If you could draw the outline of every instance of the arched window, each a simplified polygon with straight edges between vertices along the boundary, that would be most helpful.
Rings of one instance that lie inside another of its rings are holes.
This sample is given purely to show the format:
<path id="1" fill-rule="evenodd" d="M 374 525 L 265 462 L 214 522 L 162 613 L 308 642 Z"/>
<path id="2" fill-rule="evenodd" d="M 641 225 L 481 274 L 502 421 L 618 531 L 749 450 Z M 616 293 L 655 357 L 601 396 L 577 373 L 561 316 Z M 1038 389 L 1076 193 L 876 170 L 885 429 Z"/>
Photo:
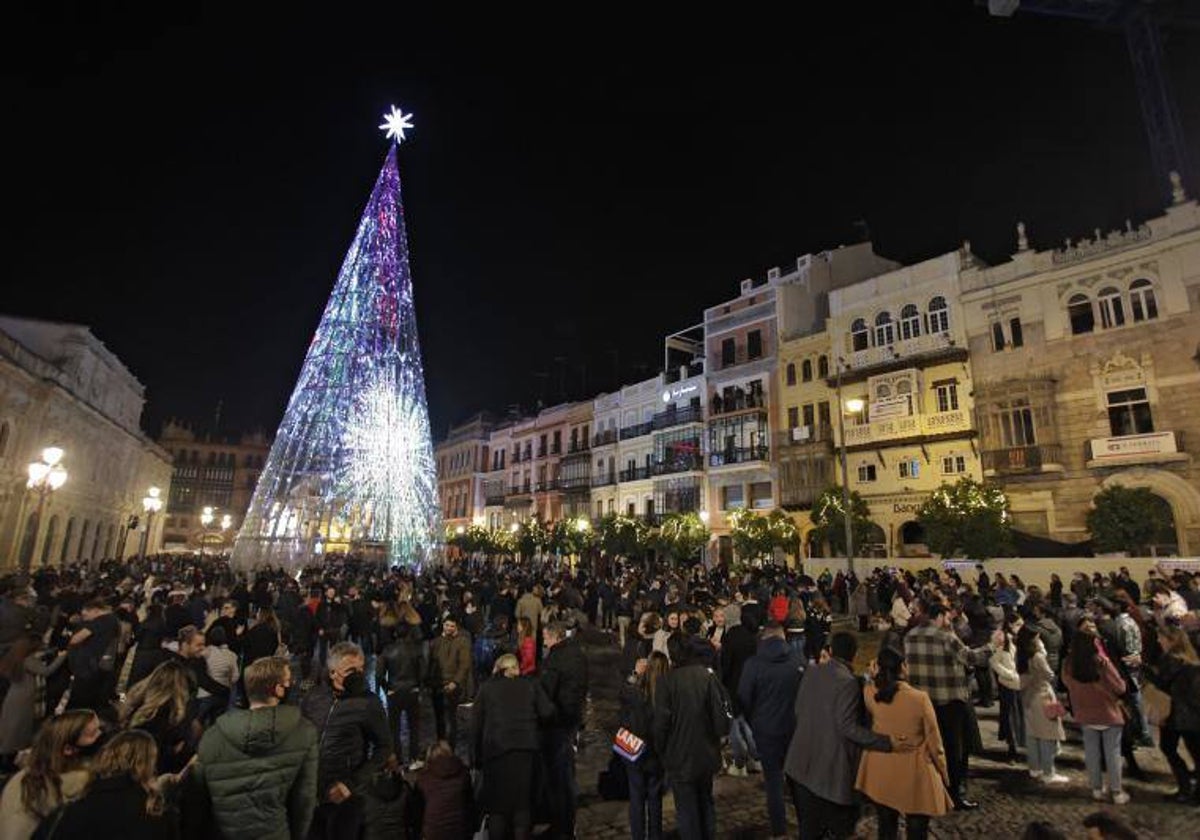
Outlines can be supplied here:
<path id="1" fill-rule="evenodd" d="M 811 360 L 806 359 L 802 362 L 801 373 L 802 382 L 811 382 L 813 377 L 813 368 Z"/>
<path id="2" fill-rule="evenodd" d="M 1134 322 L 1156 319 L 1158 314 L 1156 299 L 1152 283 L 1148 279 L 1141 278 L 1134 281 L 1130 286 L 1130 303 L 1131 311 Z M 0 454 L 3 454 L 3 444 L 0 442 Z M 0 430 L 0 441 L 3 441 L 3 432 Z"/>
<path id="3" fill-rule="evenodd" d="M 887 399 L 891 397 L 891 389 L 886 383 L 880 383 L 876 388 L 875 396 L 877 400 Z"/>
<path id="4" fill-rule="evenodd" d="M 1083 334 L 1093 332 L 1095 325 L 1094 311 L 1090 300 L 1086 295 L 1080 293 L 1072 296 L 1068 301 L 1068 314 L 1072 334 Z"/>
<path id="5" fill-rule="evenodd" d="M 818 359 L 818 377 L 823 378 L 827 378 L 829 375 L 829 364 L 828 357 L 822 354 Z"/>
<path id="6" fill-rule="evenodd" d="M 928 318 L 929 322 L 928 331 L 931 333 L 940 333 L 949 331 L 949 313 L 947 304 L 945 298 L 941 296 L 936 296 L 931 299 L 928 308 Z"/>
<path id="7" fill-rule="evenodd" d="M 875 346 L 886 346 L 894 343 L 894 327 L 890 313 L 886 312 L 881 312 L 876 316 L 875 323 Z"/>
<path id="8" fill-rule="evenodd" d="M 3 457 L 7 453 L 8 443 L 10 435 L 10 427 L 8 422 L 0 423 L 0 457 Z"/>
<path id="9" fill-rule="evenodd" d="M 796 371 L 794 363 L 788 363 L 786 370 L 786 385 L 792 386 L 796 384 Z"/>
<path id="10" fill-rule="evenodd" d="M 920 335 L 920 314 L 918 308 L 913 304 L 907 304 L 902 308 L 900 316 L 900 334 L 902 340 L 907 340 L 915 338 Z"/>
<path id="11" fill-rule="evenodd" d="M 1125 324 L 1124 300 L 1119 290 L 1113 287 L 1106 287 L 1099 292 L 1098 299 L 1102 328 L 1110 328 Z"/>
<path id="12" fill-rule="evenodd" d="M 852 350 L 857 351 L 866 350 L 869 346 L 869 332 L 865 320 L 861 318 L 854 320 L 851 326 Z"/>

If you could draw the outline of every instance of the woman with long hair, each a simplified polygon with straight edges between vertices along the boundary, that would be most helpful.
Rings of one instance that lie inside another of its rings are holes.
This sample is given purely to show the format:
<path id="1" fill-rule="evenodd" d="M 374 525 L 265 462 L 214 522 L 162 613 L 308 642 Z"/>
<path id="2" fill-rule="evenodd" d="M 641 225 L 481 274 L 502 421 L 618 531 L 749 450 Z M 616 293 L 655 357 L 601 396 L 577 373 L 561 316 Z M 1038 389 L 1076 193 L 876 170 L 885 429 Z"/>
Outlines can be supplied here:
<path id="1" fill-rule="evenodd" d="M 1018 754 L 1017 745 L 1024 746 L 1026 741 L 1025 720 L 1020 700 L 1021 679 L 1016 667 L 1016 653 L 1015 636 L 1022 626 L 1021 618 L 1013 618 L 1006 621 L 1003 627 L 995 630 L 991 639 L 995 649 L 988 666 L 996 676 L 999 687 L 999 702 L 1000 708 L 998 737 L 1007 744 L 1009 763 L 1015 763 Z"/>
<path id="2" fill-rule="evenodd" d="M 664 787 L 664 775 L 662 765 L 653 745 L 653 714 L 655 695 L 660 679 L 671 669 L 667 657 L 658 651 L 654 651 L 637 665 L 636 681 L 623 689 L 620 696 L 621 708 L 620 722 L 623 727 L 645 742 L 644 752 L 637 761 L 626 764 L 630 795 L 629 806 L 630 829 L 633 840 L 659 840 L 662 836 L 662 803 Z"/>
<path id="3" fill-rule="evenodd" d="M 64 803 L 81 795 L 88 779 L 86 762 L 98 746 L 101 735 L 100 721 L 92 710 L 76 709 L 45 721 L 35 737 L 25 768 L 9 779 L 0 798 L 0 840 L 29 840 L 42 820 Z"/>
<path id="4" fill-rule="evenodd" d="M 272 607 L 263 607 L 259 610 L 257 622 L 243 634 L 241 641 L 244 665 L 248 665 L 259 659 L 276 655 L 281 643 L 280 623 Z"/>
<path id="5" fill-rule="evenodd" d="M 192 745 L 195 740 L 192 730 L 191 687 L 189 669 L 180 662 L 173 660 L 159 665 L 147 678 L 130 689 L 120 718 L 125 728 L 141 730 L 151 735 L 157 744 L 158 774 L 177 773 L 187 764 L 193 753 Z"/>
<path id="6" fill-rule="evenodd" d="M 1069 692 L 1073 716 L 1082 729 L 1086 765 L 1095 801 L 1103 801 L 1109 791 L 1115 804 L 1126 804 L 1130 796 L 1121 789 L 1121 738 L 1124 721 L 1119 699 L 1126 689 L 1125 683 L 1095 634 L 1084 628 L 1082 623 L 1073 637 L 1069 654 L 1064 664 L 1062 678 Z M 1102 759 L 1107 768 L 1107 783 L 1102 780 Z"/>
<path id="7" fill-rule="evenodd" d="M 1061 717 L 1061 707 L 1054 689 L 1055 675 L 1048 662 L 1044 646 L 1037 631 L 1028 625 L 1023 625 L 1016 635 L 1016 670 L 1020 678 L 1020 695 L 1026 735 L 1027 760 L 1030 776 L 1047 784 L 1061 784 L 1069 781 L 1067 776 L 1056 773 L 1054 762 L 1059 743 L 1065 738 Z"/>
<path id="8" fill-rule="evenodd" d="M 57 815 L 52 816 L 51 837 L 110 837 L 122 840 L 173 840 L 179 836 L 179 828 L 174 816 L 166 811 L 163 798 L 155 787 L 158 748 L 153 737 L 139 730 L 129 730 L 116 735 L 104 745 L 91 768 L 91 777 L 82 798 L 68 805 Z"/>
<path id="9" fill-rule="evenodd" d="M 539 723 L 551 719 L 555 708 L 537 680 L 520 677 L 518 657 L 505 653 L 496 660 L 492 677 L 481 686 L 472 709 L 473 754 L 482 768 L 482 808 L 489 816 L 489 838 L 503 840 L 510 830 L 515 840 L 525 840 L 532 836 L 534 780 L 540 750 Z"/>
<path id="10" fill-rule="evenodd" d="M 517 633 L 520 676 L 526 676 L 534 674 L 537 670 L 536 651 L 536 641 L 531 620 L 527 617 L 522 617 L 517 620 L 518 631 Z"/>
<path id="11" fill-rule="evenodd" d="M 876 733 L 888 735 L 894 743 L 908 744 L 912 749 L 904 752 L 863 751 L 855 786 L 877 805 L 879 840 L 898 838 L 900 813 L 905 815 L 906 835 L 911 840 L 924 840 L 928 835 L 930 818 L 944 815 L 954 808 L 948 789 L 949 779 L 945 752 L 934 709 L 928 694 L 909 685 L 907 664 L 903 655 L 891 648 L 881 648 L 875 664 L 872 680 L 864 689 L 864 697 Z"/>
<path id="12" fill-rule="evenodd" d="M 1178 789 L 1167 797 L 1178 802 L 1200 802 L 1200 788 L 1197 784 L 1197 776 L 1200 772 L 1200 660 L 1185 630 L 1169 625 L 1158 631 L 1158 641 L 1161 652 L 1152 668 L 1145 672 L 1156 687 L 1170 695 L 1171 707 L 1166 719 L 1160 723 L 1160 749 L 1166 758 L 1176 779 Z M 1179 753 L 1178 745 L 1182 738 L 1192 758 L 1193 766 L 1190 770 Z"/>

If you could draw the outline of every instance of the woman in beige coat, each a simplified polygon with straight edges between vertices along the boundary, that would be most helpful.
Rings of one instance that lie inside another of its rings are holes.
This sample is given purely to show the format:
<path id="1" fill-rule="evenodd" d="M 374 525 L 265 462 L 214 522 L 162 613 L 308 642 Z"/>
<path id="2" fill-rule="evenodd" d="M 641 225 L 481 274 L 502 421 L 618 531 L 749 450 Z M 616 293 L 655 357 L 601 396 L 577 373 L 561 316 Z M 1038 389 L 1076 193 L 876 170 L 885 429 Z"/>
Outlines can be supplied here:
<path id="1" fill-rule="evenodd" d="M 1030 777 L 1052 785 L 1068 783 L 1069 778 L 1055 771 L 1055 759 L 1059 745 L 1065 735 L 1060 713 L 1062 709 L 1053 686 L 1055 675 L 1048 662 L 1044 646 L 1037 631 L 1025 624 L 1018 632 L 1016 642 L 1016 667 L 1020 680 L 1020 694 L 1025 723 L 1027 755 Z"/>
<path id="2" fill-rule="evenodd" d="M 907 666 L 903 656 L 890 648 L 882 648 L 875 664 L 873 682 L 864 688 L 865 703 L 873 719 L 873 731 L 891 737 L 894 743 L 908 744 L 912 750 L 901 752 L 864 752 L 860 764 L 856 787 L 876 804 L 878 815 L 878 838 L 888 840 L 898 837 L 900 813 L 905 815 L 907 838 L 922 840 L 928 836 L 930 816 L 942 816 L 952 810 L 953 804 L 947 789 L 948 779 L 945 751 L 932 704 L 927 694 L 907 683 Z"/>

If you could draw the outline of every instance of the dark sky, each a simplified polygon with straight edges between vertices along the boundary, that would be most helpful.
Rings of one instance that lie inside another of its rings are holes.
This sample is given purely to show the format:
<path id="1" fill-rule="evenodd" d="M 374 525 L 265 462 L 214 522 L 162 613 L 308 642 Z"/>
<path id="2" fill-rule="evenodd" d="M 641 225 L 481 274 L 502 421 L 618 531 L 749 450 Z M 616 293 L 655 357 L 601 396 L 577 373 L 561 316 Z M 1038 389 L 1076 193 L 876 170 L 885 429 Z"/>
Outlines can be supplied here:
<path id="1" fill-rule="evenodd" d="M 173 415 L 208 423 L 219 399 L 225 429 L 275 428 L 385 152 L 379 116 L 393 101 L 416 113 L 416 130 L 400 154 L 420 331 L 434 430 L 481 409 L 558 398 L 561 369 L 571 399 L 655 372 L 664 334 L 699 322 L 704 307 L 735 295 L 738 281 L 800 255 L 856 241 L 855 220 L 866 219 L 879 253 L 907 263 L 951 250 L 967 237 L 986 260 L 1010 254 L 1018 218 L 1039 248 L 1158 213 L 1165 196 L 1153 179 L 1123 36 L 1080 23 L 1025 16 L 1001 20 L 962 2 L 796 4 L 787 17 L 739 21 L 693 11 L 661 20 L 607 6 L 606 17 L 479 18 L 465 5 L 453 21 L 416 20 L 407 5 L 326 4 L 321 16 L 290 10 L 271 19 L 196 10 L 168 22 L 144 14 L 55 11 L 36 20 L 8 19 L 1 45 L 5 227 L 3 312 L 87 323 L 147 387 L 147 428 Z M 1167 43 L 1172 79 L 1194 151 L 1200 138 L 1200 34 L 1174 31 Z"/>

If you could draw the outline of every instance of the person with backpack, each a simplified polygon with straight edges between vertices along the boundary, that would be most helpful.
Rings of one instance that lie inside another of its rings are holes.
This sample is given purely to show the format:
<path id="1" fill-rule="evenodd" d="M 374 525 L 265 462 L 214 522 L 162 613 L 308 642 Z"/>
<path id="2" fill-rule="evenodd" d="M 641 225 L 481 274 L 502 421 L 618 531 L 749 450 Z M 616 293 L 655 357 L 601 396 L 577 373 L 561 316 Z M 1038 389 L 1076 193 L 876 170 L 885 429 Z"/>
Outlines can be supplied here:
<path id="1" fill-rule="evenodd" d="M 670 670 L 669 660 L 662 653 L 655 651 L 635 666 L 636 679 L 623 687 L 619 697 L 621 708 L 619 720 L 621 727 L 645 743 L 641 755 L 631 761 L 627 759 L 625 768 L 629 786 L 629 820 L 632 840 L 662 840 L 662 803 L 664 788 L 663 768 L 660 757 L 654 746 L 654 710 L 655 696 L 662 679 Z"/>
<path id="2" fill-rule="evenodd" d="M 658 749 L 675 800 L 677 829 L 682 840 L 715 840 L 716 816 L 712 790 L 714 774 L 721 768 L 721 739 L 728 734 L 732 717 L 729 699 L 721 682 L 711 669 L 700 663 L 697 651 L 678 633 L 670 638 L 672 670 L 662 678 L 656 688 L 654 704 L 654 742 Z"/>

